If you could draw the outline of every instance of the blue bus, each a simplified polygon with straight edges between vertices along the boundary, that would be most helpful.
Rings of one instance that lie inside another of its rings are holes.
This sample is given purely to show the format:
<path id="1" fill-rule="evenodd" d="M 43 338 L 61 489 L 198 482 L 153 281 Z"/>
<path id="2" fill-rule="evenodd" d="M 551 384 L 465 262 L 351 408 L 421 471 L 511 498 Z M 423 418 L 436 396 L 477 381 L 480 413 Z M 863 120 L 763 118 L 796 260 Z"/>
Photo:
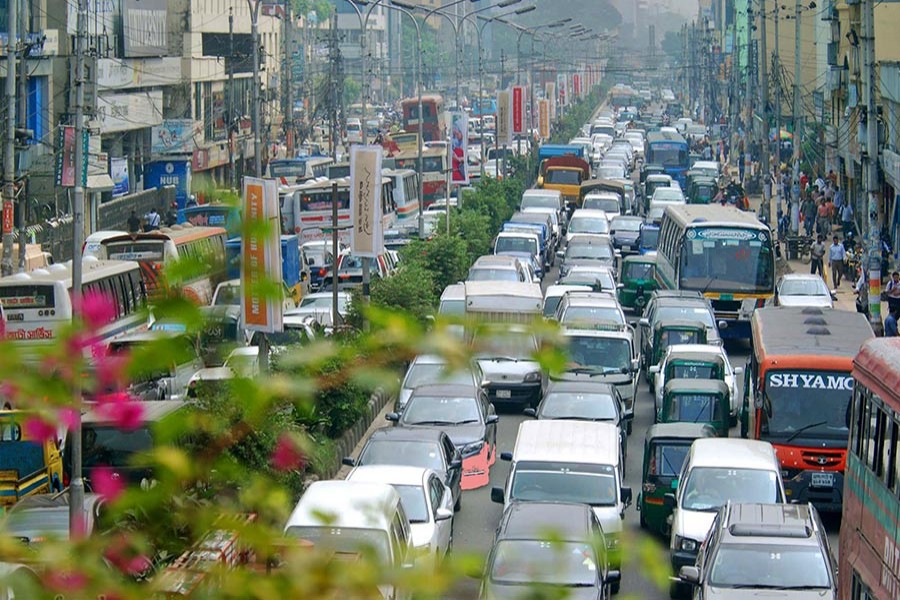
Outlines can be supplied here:
<path id="1" fill-rule="evenodd" d="M 241 220 L 240 208 L 234 205 L 215 202 L 206 204 L 192 206 L 179 211 L 178 223 L 188 222 L 196 226 L 213 226 L 226 228 L 229 236 L 240 236 Z"/>
<path id="2" fill-rule="evenodd" d="M 686 174 L 689 169 L 689 160 L 690 150 L 688 142 L 679 134 L 667 131 L 654 131 L 648 133 L 645 145 L 645 164 L 661 165 L 666 173 L 679 182 L 683 190 L 686 186 Z"/>
<path id="3" fill-rule="evenodd" d="M 472 114 L 473 117 L 479 117 L 487 115 L 496 115 L 497 109 L 497 104 L 496 99 L 492 98 L 473 99 Z"/>

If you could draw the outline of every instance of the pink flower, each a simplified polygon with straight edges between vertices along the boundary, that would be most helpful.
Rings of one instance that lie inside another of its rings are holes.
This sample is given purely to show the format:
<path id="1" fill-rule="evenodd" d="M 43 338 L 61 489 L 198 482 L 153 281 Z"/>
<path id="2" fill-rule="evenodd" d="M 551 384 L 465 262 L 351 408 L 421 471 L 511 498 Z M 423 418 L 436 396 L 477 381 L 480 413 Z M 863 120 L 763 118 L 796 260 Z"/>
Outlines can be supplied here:
<path id="1" fill-rule="evenodd" d="M 150 559 L 134 548 L 128 538 L 120 535 L 112 540 L 110 544 L 104 551 L 103 555 L 107 560 L 124 574 L 131 576 L 138 576 L 146 574 L 152 567 L 152 563 Z"/>
<path id="2" fill-rule="evenodd" d="M 64 592 L 69 593 L 79 591 L 83 589 L 87 586 L 88 580 L 87 576 L 82 573 L 74 571 L 65 571 L 58 569 L 47 569 L 44 576 L 43 583 L 50 589 L 57 592 Z"/>
<path id="3" fill-rule="evenodd" d="M 24 432 L 27 439 L 41 441 L 41 442 L 52 439 L 56 434 L 57 429 L 55 425 L 38 416 L 28 416 L 23 425 Z"/>
<path id="4" fill-rule="evenodd" d="M 284 433 L 279 436 L 271 458 L 271 464 L 274 469 L 281 471 L 289 471 L 302 469 L 305 464 L 305 454 L 296 441 L 291 435 Z"/>
<path id="5" fill-rule="evenodd" d="M 119 474 L 108 467 L 96 467 L 91 472 L 90 484 L 93 491 L 103 497 L 106 502 L 114 502 L 125 492 L 125 483 Z"/>
<path id="6" fill-rule="evenodd" d="M 116 307 L 113 301 L 108 295 L 101 292 L 93 291 L 89 291 L 82 297 L 82 315 L 85 323 L 89 329 L 95 330 L 109 323 L 115 319 L 116 313 Z"/>
<path id="7" fill-rule="evenodd" d="M 125 370 L 128 363 L 127 357 L 107 354 L 97 358 L 94 362 L 97 387 L 97 391 L 101 393 L 111 390 L 120 389 L 126 385 L 126 374 Z"/>
<path id="8" fill-rule="evenodd" d="M 73 429 L 78 424 L 79 416 L 79 410 L 70 407 L 66 407 L 59 410 L 58 414 L 60 422 L 68 429 Z"/>
<path id="9" fill-rule="evenodd" d="M 116 427 L 128 431 L 133 431 L 140 427 L 143 422 L 143 409 L 142 405 L 125 392 L 114 393 L 98 396 L 97 413 L 111 421 Z"/>

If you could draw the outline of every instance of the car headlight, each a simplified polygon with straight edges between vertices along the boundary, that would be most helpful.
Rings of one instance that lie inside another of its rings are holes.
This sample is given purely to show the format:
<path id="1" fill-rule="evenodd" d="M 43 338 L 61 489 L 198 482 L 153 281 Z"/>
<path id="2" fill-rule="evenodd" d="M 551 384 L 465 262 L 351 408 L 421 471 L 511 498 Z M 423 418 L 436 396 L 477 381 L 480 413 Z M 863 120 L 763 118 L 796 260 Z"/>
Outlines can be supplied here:
<path id="1" fill-rule="evenodd" d="M 464 458 L 476 455 L 480 453 L 484 445 L 484 440 L 479 441 L 475 442 L 464 445 L 460 450 L 461 455 Z"/>
<path id="2" fill-rule="evenodd" d="M 692 553 L 696 552 L 698 548 L 698 543 L 694 540 L 688 538 L 684 538 L 680 536 L 676 536 L 675 542 L 675 546 L 676 550 L 679 550 Z"/>
<path id="3" fill-rule="evenodd" d="M 541 374 L 538 370 L 534 372 L 531 372 L 525 375 L 524 380 L 526 382 L 537 382 L 541 380 Z"/>
<path id="4" fill-rule="evenodd" d="M 620 542 L 620 537 L 617 535 L 606 535 L 606 545 L 608 550 L 615 550 L 619 548 Z"/>

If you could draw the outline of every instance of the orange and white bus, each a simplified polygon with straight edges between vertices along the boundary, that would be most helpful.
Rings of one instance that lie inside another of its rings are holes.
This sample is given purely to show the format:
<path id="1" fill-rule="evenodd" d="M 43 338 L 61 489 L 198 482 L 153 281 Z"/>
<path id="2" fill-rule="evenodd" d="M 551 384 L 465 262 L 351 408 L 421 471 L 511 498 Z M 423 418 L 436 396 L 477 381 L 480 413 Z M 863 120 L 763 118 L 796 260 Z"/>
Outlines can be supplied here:
<path id="1" fill-rule="evenodd" d="M 423 191 L 422 208 L 427 208 L 437 200 L 443 200 L 446 196 L 449 165 L 448 154 L 446 150 L 441 148 L 428 148 L 423 150 L 421 174 Z M 398 153 L 394 158 L 395 169 L 410 169 L 418 172 L 418 155 L 416 151 Z"/>
<path id="2" fill-rule="evenodd" d="M 875 336 L 864 314 L 832 309 L 771 307 L 756 310 L 751 320 L 752 351 L 745 374 L 745 389 L 741 428 L 742 436 L 771 442 L 781 464 L 787 500 L 804 504 L 811 502 L 821 511 L 841 512 L 844 495 L 844 472 L 846 467 L 850 406 L 853 389 L 853 360 L 863 344 Z"/>
<path id="3" fill-rule="evenodd" d="M 226 250 L 227 233 L 224 228 L 195 226 L 185 223 L 151 232 L 126 234 L 103 239 L 100 255 L 105 259 L 135 261 L 140 264 L 145 284 L 151 299 L 165 291 L 160 289 L 160 275 L 163 268 L 181 260 L 198 261 L 206 266 L 205 272 L 180 283 L 178 292 L 199 305 L 208 305 L 211 301 L 216 286 L 226 279 Z"/>

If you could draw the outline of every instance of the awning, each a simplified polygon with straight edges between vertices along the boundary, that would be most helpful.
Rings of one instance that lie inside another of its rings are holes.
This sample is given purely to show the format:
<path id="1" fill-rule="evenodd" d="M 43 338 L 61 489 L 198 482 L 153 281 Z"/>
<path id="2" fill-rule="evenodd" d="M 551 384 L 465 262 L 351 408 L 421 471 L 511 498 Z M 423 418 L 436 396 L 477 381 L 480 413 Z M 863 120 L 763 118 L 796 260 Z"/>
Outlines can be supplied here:
<path id="1" fill-rule="evenodd" d="M 97 192 L 112 191 L 114 187 L 114 183 L 111 177 L 107 174 L 99 174 L 97 175 L 89 175 L 87 178 L 86 190 L 90 192 Z"/>

